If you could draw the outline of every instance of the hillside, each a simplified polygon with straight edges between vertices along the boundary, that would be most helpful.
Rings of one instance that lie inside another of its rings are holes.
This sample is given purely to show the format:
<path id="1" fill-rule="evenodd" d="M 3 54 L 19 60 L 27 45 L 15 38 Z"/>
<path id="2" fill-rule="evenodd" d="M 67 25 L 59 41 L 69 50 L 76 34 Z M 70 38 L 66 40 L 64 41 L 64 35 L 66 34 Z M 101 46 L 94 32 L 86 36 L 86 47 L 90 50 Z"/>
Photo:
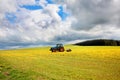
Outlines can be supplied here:
<path id="1" fill-rule="evenodd" d="M 120 46 L 120 41 L 118 40 L 111 40 L 103 39 L 99 39 L 97 40 L 90 40 L 78 43 L 74 44 L 76 45 L 85 46 Z"/>

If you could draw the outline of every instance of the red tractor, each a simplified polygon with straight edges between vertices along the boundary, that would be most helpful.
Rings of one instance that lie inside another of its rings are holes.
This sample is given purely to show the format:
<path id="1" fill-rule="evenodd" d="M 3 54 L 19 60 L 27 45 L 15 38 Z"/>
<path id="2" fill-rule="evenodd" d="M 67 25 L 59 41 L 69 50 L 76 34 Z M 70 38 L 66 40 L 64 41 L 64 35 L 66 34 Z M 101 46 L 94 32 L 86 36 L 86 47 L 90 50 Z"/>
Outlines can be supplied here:
<path id="1" fill-rule="evenodd" d="M 63 44 L 56 44 L 56 47 L 52 47 L 51 46 L 50 51 L 54 52 L 58 52 L 56 51 L 60 52 L 64 52 L 65 50 L 63 46 Z"/>

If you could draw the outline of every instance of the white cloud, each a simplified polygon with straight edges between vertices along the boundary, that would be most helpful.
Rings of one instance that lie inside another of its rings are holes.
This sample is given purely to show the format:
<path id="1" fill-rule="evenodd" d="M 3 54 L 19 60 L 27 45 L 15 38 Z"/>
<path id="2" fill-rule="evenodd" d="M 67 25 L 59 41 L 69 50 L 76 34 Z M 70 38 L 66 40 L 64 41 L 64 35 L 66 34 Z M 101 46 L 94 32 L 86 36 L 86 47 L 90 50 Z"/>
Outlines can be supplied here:
<path id="1" fill-rule="evenodd" d="M 61 19 L 59 15 L 58 14 L 58 13 L 60 9 L 58 7 L 60 6 L 53 4 L 47 4 L 49 5 L 45 7 L 45 11 L 53 18 L 54 18 L 55 21 L 61 21 Z"/>
<path id="2" fill-rule="evenodd" d="M 26 5 L 31 5 L 35 4 L 35 0 L 18 0 L 20 1 L 16 0 L 14 1 L 18 1 L 16 2 L 20 5 L 25 5 L 28 4 Z"/>
<path id="3" fill-rule="evenodd" d="M 72 41 L 80 40 L 93 39 L 100 38 L 115 39 L 119 39 L 120 41 L 120 35 L 119 37 L 120 31 L 120 9 L 119 4 L 120 6 L 120 1 L 118 0 L 63 0 L 53 0 L 56 1 L 56 4 L 48 4 L 46 0 L 41 0 L 37 2 L 34 1 L 36 0 L 28 0 L 30 1 L 24 0 L 0 0 L 0 48 L 8 48 L 21 47 L 31 45 L 36 45 L 51 44 L 61 42 L 66 42 L 68 43 Z M 64 9 L 64 11 L 69 13 L 69 15 L 65 21 L 62 21 L 61 17 L 59 15 L 58 16 L 59 6 L 62 5 Z M 26 5 L 35 5 L 35 4 L 43 7 L 43 9 L 35 10 L 29 10 L 19 6 Z M 6 13 L 10 13 L 14 14 L 17 18 L 16 18 L 14 23 L 12 23 L 8 20 L 6 18 Z"/>
<path id="4" fill-rule="evenodd" d="M 17 8 L 16 0 L 0 0 L 0 13 L 9 12 L 15 12 Z"/>
<path id="5" fill-rule="evenodd" d="M 21 0 L 20 2 L 15 0 L 13 2 L 13 4 L 9 8 L 11 9 L 11 11 L 7 11 L 8 7 L 4 7 L 3 8 L 4 12 L 3 14 L 2 12 L 3 16 L 0 20 L 3 22 L 0 22 L 0 43 L 3 48 L 10 48 L 16 46 L 24 46 L 25 44 L 32 45 L 36 44 L 39 45 L 41 44 L 41 45 L 45 44 L 46 43 L 54 42 L 53 39 L 57 36 L 61 36 L 67 33 L 65 32 L 68 31 L 70 28 L 72 22 L 72 18 L 70 17 L 69 17 L 64 21 L 62 21 L 60 15 L 59 17 L 58 13 L 60 9 L 58 4 L 48 4 L 41 9 L 37 10 L 29 10 L 18 6 L 24 5 L 34 4 L 33 0 L 29 1 L 31 2 Z M 10 13 L 14 14 L 17 18 L 16 17 L 16 22 L 12 23 L 7 20 L 5 16 L 7 15 L 4 13 Z M 39 3 L 46 4 L 46 2 L 44 1 Z M 11 8 L 13 5 L 15 9 L 14 10 Z M 7 0 L 6 0 L 6 2 L 10 2 Z M 5 46 L 2 45 L 5 43 Z M 39 5 L 38 3 L 37 5 Z M 17 6 L 15 6 L 16 4 Z M 44 43 L 42 44 L 40 43 Z"/>
<path id="6" fill-rule="evenodd" d="M 40 4 L 43 8 L 44 7 L 47 5 L 47 1 L 45 0 L 41 0 L 36 4 Z"/>
<path id="7" fill-rule="evenodd" d="M 77 30 L 86 29 L 92 29 L 90 28 L 94 27 L 99 24 L 119 24 L 120 20 L 120 9 L 119 4 L 120 6 L 120 1 L 118 0 L 78 0 L 80 1 L 76 0 L 68 0 L 62 1 L 64 0 L 59 0 L 59 3 L 62 3 L 67 4 L 68 7 L 71 11 L 73 15 L 74 16 L 78 19 L 78 23 L 76 24 L 74 24 L 74 25 L 78 26 L 73 28 Z"/>

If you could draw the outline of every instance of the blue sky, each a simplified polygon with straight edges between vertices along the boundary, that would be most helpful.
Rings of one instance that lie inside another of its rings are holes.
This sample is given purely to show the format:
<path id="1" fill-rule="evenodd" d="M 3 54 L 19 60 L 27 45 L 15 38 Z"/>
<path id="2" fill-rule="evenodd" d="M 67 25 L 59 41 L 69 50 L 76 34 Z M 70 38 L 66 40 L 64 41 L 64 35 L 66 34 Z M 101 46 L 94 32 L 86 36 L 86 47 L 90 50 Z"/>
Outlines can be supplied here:
<path id="1" fill-rule="evenodd" d="M 16 22 L 16 18 L 17 18 L 14 13 L 6 13 L 6 20 L 7 18 L 9 22 L 14 24 Z"/>
<path id="2" fill-rule="evenodd" d="M 63 20 L 65 20 L 68 15 L 68 13 L 64 12 L 63 6 L 59 6 L 59 10 L 60 9 L 58 13 L 62 19 Z"/>
<path id="3" fill-rule="evenodd" d="M 43 9 L 42 6 L 38 5 L 24 5 L 20 7 L 25 8 L 29 10 L 36 10 Z"/>
<path id="4" fill-rule="evenodd" d="M 51 0 L 45 0 L 50 4 L 52 4 L 55 3 Z"/>
<path id="5" fill-rule="evenodd" d="M 51 45 L 53 45 L 57 43 L 63 43 L 68 44 L 68 43 L 80 41 L 94 39 L 111 39 L 120 40 L 120 9 L 119 4 L 120 6 L 120 0 L 1 0 L 0 3 L 0 49 L 8 49 L 24 47 Z"/>
<path id="6" fill-rule="evenodd" d="M 21 5 L 20 8 L 24 8 L 32 11 L 36 10 L 40 10 L 44 8 L 42 6 L 38 4 L 40 0 L 35 0 L 36 4 L 30 5 L 25 4 L 27 5 Z M 60 5 L 59 8 L 58 14 L 64 22 L 65 19 L 66 21 L 66 18 L 70 15 L 68 13 L 64 11 L 64 9 L 62 5 Z M 6 19 L 8 19 L 8 21 L 14 24 L 17 17 L 16 16 L 14 13 L 6 13 Z M 56 4 L 51 0 L 46 0 L 47 2 L 47 4 Z"/>

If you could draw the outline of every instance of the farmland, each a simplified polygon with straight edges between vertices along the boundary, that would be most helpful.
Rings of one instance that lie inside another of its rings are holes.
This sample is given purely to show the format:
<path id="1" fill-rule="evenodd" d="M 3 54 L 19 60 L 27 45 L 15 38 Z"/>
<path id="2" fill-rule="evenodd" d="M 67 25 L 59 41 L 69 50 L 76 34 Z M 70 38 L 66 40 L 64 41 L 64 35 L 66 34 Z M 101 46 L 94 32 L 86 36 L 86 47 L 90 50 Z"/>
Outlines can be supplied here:
<path id="1" fill-rule="evenodd" d="M 116 46 L 106 46 L 108 47 L 102 46 L 81 46 L 67 45 L 66 44 L 65 49 L 70 48 L 72 49 L 72 52 L 55 52 L 53 53 L 49 51 L 49 49 L 50 47 L 30 48 L 26 49 L 10 50 L 0 50 L 0 80 L 119 80 L 120 78 L 120 47 Z"/>

